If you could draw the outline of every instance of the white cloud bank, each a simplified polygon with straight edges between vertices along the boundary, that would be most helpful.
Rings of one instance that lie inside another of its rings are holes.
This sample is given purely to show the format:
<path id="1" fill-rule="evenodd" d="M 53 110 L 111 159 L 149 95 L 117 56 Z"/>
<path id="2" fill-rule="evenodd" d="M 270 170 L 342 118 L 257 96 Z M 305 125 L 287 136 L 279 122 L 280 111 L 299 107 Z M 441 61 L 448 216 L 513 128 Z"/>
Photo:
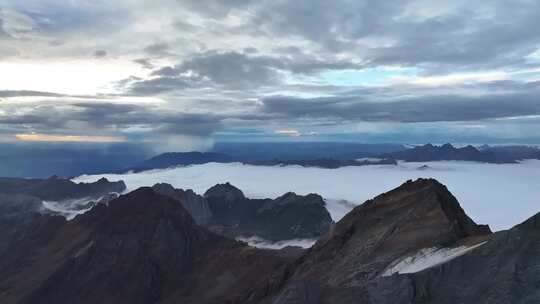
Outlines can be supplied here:
<path id="1" fill-rule="evenodd" d="M 150 186 L 159 182 L 169 183 L 178 188 L 192 189 L 198 193 L 202 193 L 215 184 L 229 182 L 238 187 L 250 198 L 274 198 L 292 190 L 299 194 L 318 193 L 327 200 L 329 210 L 334 220 L 338 220 L 354 206 L 398 186 L 407 180 L 423 177 L 435 178 L 447 186 L 460 202 L 465 211 L 478 223 L 490 225 L 493 230 L 507 229 L 525 220 L 540 211 L 540 161 L 532 160 L 517 164 L 486 164 L 466 162 L 430 162 L 426 170 L 418 170 L 424 163 L 401 163 L 397 166 L 380 166 L 346 167 L 337 169 L 305 168 L 297 166 L 276 167 L 253 166 L 236 163 L 226 164 L 208 164 L 124 174 L 110 174 L 78 177 L 73 180 L 79 182 L 93 182 L 104 176 L 110 180 L 124 180 L 129 191 L 142 186 Z"/>

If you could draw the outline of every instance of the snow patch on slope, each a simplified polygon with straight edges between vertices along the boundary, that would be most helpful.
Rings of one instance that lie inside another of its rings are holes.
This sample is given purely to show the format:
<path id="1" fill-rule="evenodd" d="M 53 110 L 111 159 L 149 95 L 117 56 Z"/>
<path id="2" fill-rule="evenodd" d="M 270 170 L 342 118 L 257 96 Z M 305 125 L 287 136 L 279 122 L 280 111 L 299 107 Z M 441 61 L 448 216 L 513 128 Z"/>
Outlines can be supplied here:
<path id="1" fill-rule="evenodd" d="M 469 252 L 486 243 L 486 241 L 473 246 L 467 247 L 468 246 L 463 246 L 452 248 L 426 248 L 421 250 L 416 254 L 394 262 L 381 276 L 390 276 L 395 273 L 399 274 L 414 273 L 419 272 L 432 267 L 446 263 Z"/>

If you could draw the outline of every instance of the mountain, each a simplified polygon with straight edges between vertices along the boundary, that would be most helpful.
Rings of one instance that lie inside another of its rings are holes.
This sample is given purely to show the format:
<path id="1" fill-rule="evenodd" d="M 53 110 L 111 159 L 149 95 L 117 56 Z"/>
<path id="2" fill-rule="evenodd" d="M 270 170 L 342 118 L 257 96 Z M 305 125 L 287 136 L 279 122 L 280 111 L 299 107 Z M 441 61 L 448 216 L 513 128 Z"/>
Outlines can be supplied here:
<path id="1" fill-rule="evenodd" d="M 247 162 L 247 164 L 265 166 L 274 166 L 278 165 L 283 166 L 297 165 L 305 167 L 317 167 L 321 168 L 334 169 L 347 166 L 356 166 L 379 165 L 397 165 L 397 162 L 393 159 L 375 159 L 367 158 L 355 160 L 340 160 L 329 158 L 319 158 L 321 159 L 305 160 L 281 160 L 277 159 L 268 161 L 261 161 Z"/>
<path id="2" fill-rule="evenodd" d="M 137 172 L 154 169 L 163 169 L 171 167 L 210 163 L 210 162 L 223 163 L 233 162 L 233 158 L 228 155 L 220 153 L 204 152 L 177 152 L 175 153 L 166 153 L 158 155 L 142 162 L 124 171 L 132 171 Z"/>
<path id="3" fill-rule="evenodd" d="M 443 248 L 477 244 L 488 238 L 491 232 L 488 227 L 474 223 L 464 212 L 455 198 L 443 185 L 432 179 L 420 179 L 414 182 L 410 181 L 395 189 L 368 201 L 354 209 L 335 225 L 329 235 L 320 239 L 297 263 L 283 281 L 275 283 L 276 290 L 272 292 L 265 292 L 262 302 L 279 304 L 294 303 L 375 303 L 370 299 L 394 288 L 389 283 L 388 290 L 371 289 L 372 284 L 376 284 L 387 270 L 403 259 L 427 248 Z M 379 303 L 395 303 L 382 301 Z"/>
<path id="4" fill-rule="evenodd" d="M 540 303 L 540 213 L 521 224 L 509 230 L 496 233 L 484 244 L 469 253 L 437 266 L 421 272 L 402 275 L 395 275 L 388 279 L 380 281 L 380 285 L 371 287 L 388 292 L 379 293 L 379 297 L 372 303 L 394 303 L 398 304 L 413 303 L 427 304 L 480 303 L 500 304 L 513 303 Z"/>
<path id="5" fill-rule="evenodd" d="M 291 192 L 275 199 L 250 199 L 245 197 L 241 190 L 228 183 L 215 185 L 205 192 L 204 196 L 200 196 L 189 190 L 174 189 L 170 184 L 157 184 L 153 186 L 154 191 L 178 200 L 192 216 L 198 224 L 202 225 L 215 232 L 232 237 L 248 237 L 255 236 L 272 241 L 307 238 L 317 238 L 327 232 L 333 223 L 329 213 L 326 209 L 324 200 L 319 195 L 313 194 L 302 196 Z"/>
<path id="6" fill-rule="evenodd" d="M 46 178 L 54 174 L 65 177 L 79 176 L 85 174 L 97 174 L 115 171 L 119 171 L 142 161 L 151 155 L 148 147 L 139 144 L 121 143 L 96 144 L 88 143 L 83 144 L 79 143 L 10 142 L 8 143 L 0 143 L 0 172 L 2 176 L 8 177 L 31 178 Z"/>
<path id="7" fill-rule="evenodd" d="M 342 161 L 348 161 L 360 158 L 369 157 L 374 157 L 380 154 L 406 150 L 405 146 L 401 144 L 372 144 L 352 142 L 337 142 L 331 141 L 327 142 L 307 141 L 265 142 L 227 142 L 217 141 L 213 147 L 212 152 L 228 154 L 234 156 L 235 159 L 242 162 L 248 162 L 271 161 L 277 159 L 281 161 L 303 160 L 308 161 L 326 158 Z"/>
<path id="8" fill-rule="evenodd" d="M 75 183 L 68 179 L 63 179 L 56 176 L 53 176 L 47 179 L 33 179 L 11 178 L 0 178 L 0 193 L 7 194 L 23 194 L 33 196 L 43 200 L 61 201 L 62 200 L 84 198 L 84 197 L 97 198 L 113 192 L 120 193 L 127 189 L 123 181 L 111 182 L 104 178 L 92 183 Z"/>
<path id="9" fill-rule="evenodd" d="M 78 303 L 82 304 L 91 303 L 224 303 L 233 302 L 237 298 L 248 298 L 247 288 L 258 285 L 264 278 L 260 275 L 283 267 L 295 257 L 289 252 L 260 250 L 247 247 L 242 243 L 216 235 L 195 224 L 187 211 L 174 199 L 157 194 L 150 188 L 142 188 L 110 202 L 108 206 L 101 205 L 67 223 L 63 218 L 41 215 L 33 222 L 33 226 L 0 260 L 0 302 L 5 304 L 16 303 Z"/>
<path id="10" fill-rule="evenodd" d="M 189 190 L 176 189 L 169 184 L 164 183 L 160 183 L 153 186 L 152 188 L 156 193 L 170 197 L 180 202 L 185 209 L 192 217 L 197 224 L 201 225 L 205 225 L 209 224 L 212 219 L 212 212 L 210 207 L 206 199 L 189 189 Z"/>
<path id="11" fill-rule="evenodd" d="M 46 212 L 59 214 L 59 210 L 49 210 L 45 208 L 44 201 L 55 201 L 55 206 L 62 207 L 65 205 L 70 204 L 73 200 L 80 201 L 82 209 L 90 209 L 91 206 L 85 206 L 93 200 L 97 202 L 99 198 L 104 199 L 109 198 L 109 193 L 122 192 L 127 188 L 123 182 L 110 182 L 106 179 L 102 179 L 94 183 L 82 183 L 78 184 L 68 180 L 58 178 L 54 176 L 48 179 L 34 179 L 0 178 L 0 232 L 0 254 L 7 250 L 12 242 L 21 236 L 39 214 Z"/>
<path id="12" fill-rule="evenodd" d="M 482 152 L 488 152 L 494 154 L 497 158 L 502 159 L 524 160 L 529 159 L 540 159 L 540 148 L 532 146 L 491 146 L 485 145 L 479 148 Z"/>
<path id="13" fill-rule="evenodd" d="M 515 159 L 502 156 L 498 156 L 489 151 L 481 151 L 471 145 L 461 148 L 457 148 L 448 143 L 441 146 L 435 146 L 431 144 L 427 144 L 423 146 L 418 146 L 407 150 L 383 154 L 379 157 L 389 158 L 411 162 L 447 161 L 455 160 L 460 161 L 472 161 L 490 163 L 513 163 L 517 161 Z"/>
<path id="14" fill-rule="evenodd" d="M 212 230 L 230 236 L 257 236 L 272 241 L 277 241 L 290 239 L 317 238 L 327 232 L 333 223 L 330 215 L 326 209 L 324 200 L 318 194 L 309 194 L 304 197 L 291 192 L 275 199 L 247 199 L 241 191 L 228 183 L 216 185 L 205 192 L 204 196 L 208 201 L 213 214 L 213 218 L 210 225 Z"/>
<path id="15" fill-rule="evenodd" d="M 92 210 L 69 221 L 57 216 L 36 215 L 29 225 L 0 257 L 0 303 L 82 303 L 132 303 L 136 304 L 171 303 L 315 304 L 336 303 L 405 304 L 540 303 L 540 213 L 509 230 L 492 233 L 488 226 L 476 224 L 466 213 L 445 186 L 430 178 L 407 182 L 358 206 L 337 223 L 310 249 L 261 250 L 211 232 L 204 227 L 197 225 L 179 201 L 148 188 L 142 188 L 104 204 L 96 205 Z M 261 200 L 252 205 L 240 190 L 229 184 L 219 184 L 208 190 L 204 197 L 212 208 L 212 216 L 224 222 L 240 220 L 231 209 L 249 206 L 263 214 L 272 210 L 279 214 L 286 212 L 292 201 L 297 216 L 319 200 L 316 195 L 300 196 L 289 193 L 275 200 Z"/>

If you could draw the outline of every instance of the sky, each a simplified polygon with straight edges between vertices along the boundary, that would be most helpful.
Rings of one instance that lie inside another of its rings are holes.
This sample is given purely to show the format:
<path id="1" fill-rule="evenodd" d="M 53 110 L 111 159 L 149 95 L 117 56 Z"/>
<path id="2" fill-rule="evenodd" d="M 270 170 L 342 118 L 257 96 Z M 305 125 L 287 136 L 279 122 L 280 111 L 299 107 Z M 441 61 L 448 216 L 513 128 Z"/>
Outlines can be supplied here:
<path id="1" fill-rule="evenodd" d="M 129 0 L 104 1 L 100 0 L 0 0 L 0 142 L 18 142 L 135 143 L 166 151 L 206 150 L 217 141 L 319 141 L 405 142 L 540 143 L 540 2 L 535 0 L 481 0 L 477 1 L 377 0 L 257 0 L 163 0 L 157 1 Z"/>

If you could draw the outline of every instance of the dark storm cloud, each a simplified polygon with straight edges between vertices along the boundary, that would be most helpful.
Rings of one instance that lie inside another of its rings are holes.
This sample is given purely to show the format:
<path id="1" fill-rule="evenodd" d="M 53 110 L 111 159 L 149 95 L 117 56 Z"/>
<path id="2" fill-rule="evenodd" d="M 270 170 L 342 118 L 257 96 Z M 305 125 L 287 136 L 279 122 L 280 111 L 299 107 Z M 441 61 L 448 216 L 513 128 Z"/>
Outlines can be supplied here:
<path id="1" fill-rule="evenodd" d="M 141 106 L 126 104 L 104 103 L 76 103 L 60 107 L 40 104 L 25 107 L 25 114 L 19 114 L 15 111 L 10 115 L 0 116 L 0 126 L 18 127 L 24 129 L 46 130 L 63 133 L 67 130 L 74 132 L 91 134 L 97 129 L 112 132 L 121 132 L 131 127 L 138 126 L 143 126 L 155 134 L 177 134 L 203 136 L 208 136 L 220 128 L 223 118 L 209 114 L 199 114 L 187 113 L 155 108 L 151 109 Z M 73 126 L 87 126 L 79 129 Z M 145 133 L 143 130 L 138 133 Z"/>
<path id="2" fill-rule="evenodd" d="M 52 97 L 59 97 L 64 96 L 66 95 L 56 93 L 48 92 L 33 91 L 25 90 L 0 90 L 0 97 L 16 97 L 31 96 Z"/>
<path id="3" fill-rule="evenodd" d="M 467 4 L 457 1 L 455 9 L 439 14 L 435 14 L 424 17 L 408 17 L 403 15 L 407 7 L 418 2 L 410 0 L 390 1 L 353 1 L 339 0 L 330 2 L 323 0 L 301 0 L 299 1 L 269 1 L 257 7 L 249 23 L 245 25 L 247 29 L 257 28 L 270 37 L 283 36 L 299 36 L 315 43 L 332 53 L 358 51 L 365 62 L 369 62 L 371 66 L 386 65 L 425 65 L 430 68 L 447 68 L 447 64 L 460 69 L 478 67 L 495 68 L 507 65 L 524 64 L 523 57 L 537 49 L 540 42 L 540 2 L 531 0 L 517 1 L 479 1 Z M 423 2 L 419 8 L 412 7 L 411 10 L 437 11 L 437 7 L 445 3 Z M 380 46 L 361 39 L 381 40 L 387 42 Z"/>
<path id="4" fill-rule="evenodd" d="M 401 25 L 402 30 L 395 29 L 395 35 L 399 40 L 394 46 L 374 48 L 369 52 L 373 64 L 401 64 L 410 65 L 427 64 L 469 68 L 473 67 L 496 68 L 507 65 L 525 64 L 524 57 L 536 50 L 540 41 L 540 1 L 524 1 L 528 4 L 523 6 L 509 2 L 498 1 L 495 7 L 495 16 L 490 19 L 482 19 L 470 12 L 465 11 L 460 14 L 441 18 L 432 18 L 418 24 L 408 22 Z"/>
<path id="5" fill-rule="evenodd" d="M 246 7 L 255 2 L 254 0 L 178 0 L 178 3 L 187 8 L 195 11 L 203 15 L 215 17 L 223 17 L 227 16 L 232 9 L 241 9 Z"/>
<path id="6" fill-rule="evenodd" d="M 135 95 L 154 95 L 168 92 L 176 90 L 181 90 L 186 89 L 192 87 L 194 81 L 192 78 L 178 77 L 154 77 L 154 78 L 132 82 L 129 82 L 128 89 L 128 93 Z"/>
<path id="7" fill-rule="evenodd" d="M 492 94 L 481 96 L 438 95 L 396 99 L 390 102 L 382 102 L 360 96 L 348 97 L 315 98 L 305 99 L 290 97 L 272 97 L 263 99 L 263 110 L 268 113 L 278 114 L 290 118 L 296 117 L 315 118 L 325 117 L 343 119 L 348 121 L 395 122 L 437 122 L 460 121 L 474 121 L 478 120 L 540 114 L 539 90 L 534 92 L 501 94 Z"/>
<path id="8" fill-rule="evenodd" d="M 175 66 L 167 66 L 154 70 L 151 74 L 151 78 L 134 83 L 129 89 L 131 93 L 147 95 L 155 94 L 204 85 L 213 85 L 228 89 L 255 89 L 262 86 L 277 85 L 284 81 L 280 72 L 289 72 L 301 74 L 311 74 L 320 71 L 358 68 L 362 65 L 343 60 L 336 60 L 320 61 L 300 52 L 293 56 L 283 57 L 259 56 L 251 50 L 249 54 L 234 52 L 218 52 L 212 51 L 196 55 Z"/>
<path id="9" fill-rule="evenodd" d="M 93 54 L 95 58 L 103 58 L 107 56 L 107 52 L 104 50 L 96 50 Z"/>
<path id="10" fill-rule="evenodd" d="M 138 64 L 139 64 L 146 69 L 154 69 L 154 64 L 153 66 L 152 62 L 150 58 L 139 58 L 132 61 L 134 62 Z"/>
<path id="11" fill-rule="evenodd" d="M 278 75 L 273 66 L 274 61 L 264 57 L 252 57 L 234 52 L 208 52 L 196 56 L 174 67 L 166 67 L 156 71 L 152 74 L 167 77 L 179 75 L 190 72 L 194 72 L 199 77 L 208 79 L 214 83 L 220 85 L 225 85 L 238 88 L 258 86 L 268 84 L 277 83 Z"/>
<path id="12" fill-rule="evenodd" d="M 146 125 L 154 127 L 154 132 L 161 133 L 174 133 L 194 135 L 208 135 L 217 129 L 221 119 L 212 115 L 206 115 L 167 111 L 158 109 L 149 110 L 147 107 L 125 104 L 99 103 L 80 103 L 72 105 L 75 107 L 73 115 L 76 120 L 90 122 L 96 126 L 103 125 L 121 125 L 125 126 L 136 125 Z"/>
<path id="13" fill-rule="evenodd" d="M 260 9 L 250 25 L 261 28 L 271 35 L 295 35 L 303 37 L 315 42 L 333 51 L 338 50 L 347 45 L 351 40 L 377 34 L 389 23 L 393 22 L 391 18 L 398 14 L 402 5 L 409 1 L 352 1 L 342 0 L 334 1 L 314 0 L 300 0 L 298 1 L 268 1 L 265 6 Z"/>

